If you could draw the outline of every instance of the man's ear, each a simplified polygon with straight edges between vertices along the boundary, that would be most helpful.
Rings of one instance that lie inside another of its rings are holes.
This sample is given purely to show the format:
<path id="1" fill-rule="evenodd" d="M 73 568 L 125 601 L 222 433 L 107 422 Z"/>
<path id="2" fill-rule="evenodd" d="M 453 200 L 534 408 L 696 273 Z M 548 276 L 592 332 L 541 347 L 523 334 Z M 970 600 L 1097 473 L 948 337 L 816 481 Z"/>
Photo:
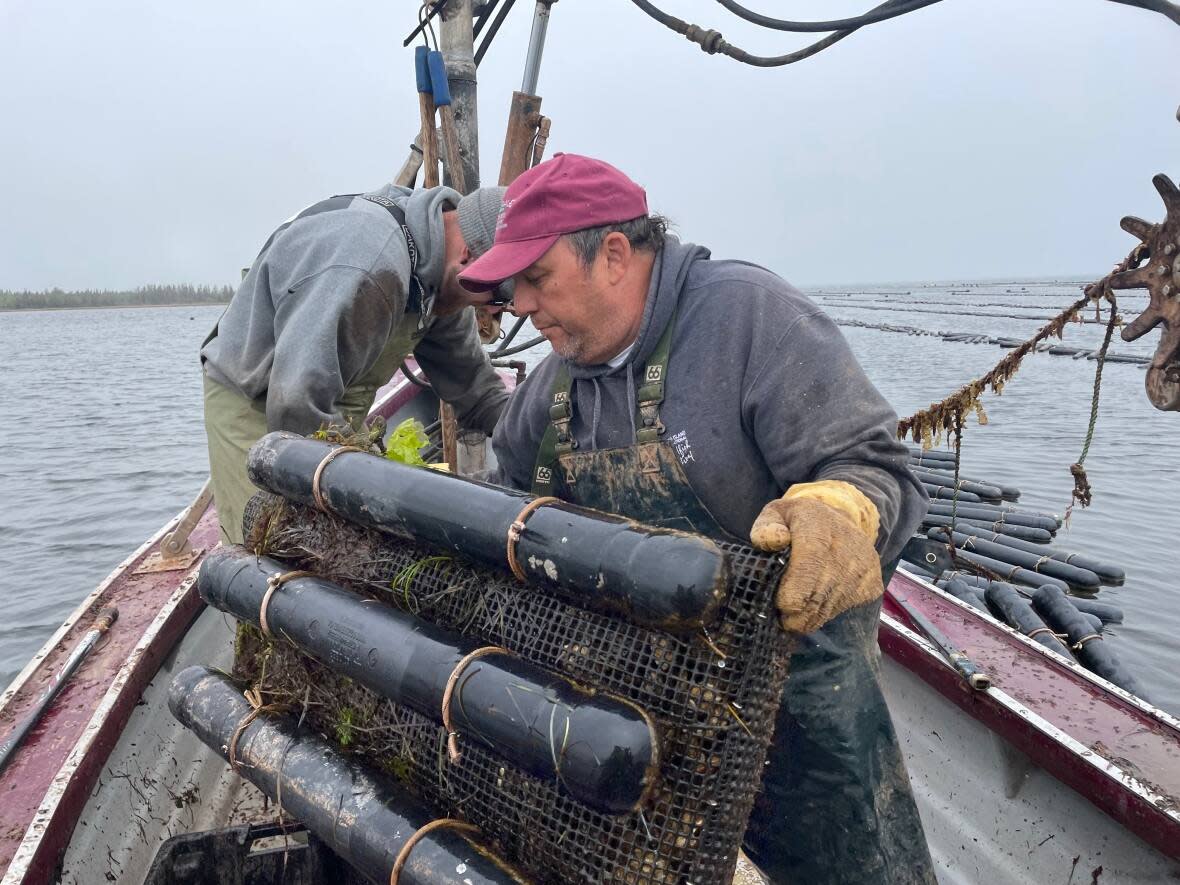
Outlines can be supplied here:
<path id="1" fill-rule="evenodd" d="M 459 256 L 459 266 L 465 266 L 473 261 L 474 257 L 468 245 L 465 242 Z"/>
<path id="2" fill-rule="evenodd" d="M 632 247 L 626 235 L 617 231 L 608 234 L 604 239 L 601 254 L 605 257 L 608 279 L 611 284 L 617 284 L 626 275 L 633 253 Z"/>

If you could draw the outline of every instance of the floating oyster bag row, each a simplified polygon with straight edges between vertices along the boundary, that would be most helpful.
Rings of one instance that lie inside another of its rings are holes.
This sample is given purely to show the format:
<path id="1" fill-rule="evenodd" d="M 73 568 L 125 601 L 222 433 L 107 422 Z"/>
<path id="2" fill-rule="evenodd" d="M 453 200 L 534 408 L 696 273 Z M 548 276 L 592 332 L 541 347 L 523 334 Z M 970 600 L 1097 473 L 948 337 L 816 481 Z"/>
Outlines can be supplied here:
<path id="1" fill-rule="evenodd" d="M 282 706 L 303 719 L 305 733 L 325 736 L 358 764 L 438 817 L 476 826 L 469 840 L 533 882 L 728 883 L 765 761 L 786 669 L 786 642 L 773 611 L 773 591 L 784 563 L 741 546 L 651 527 L 560 503 L 525 511 L 531 497 L 358 453 L 343 453 L 323 466 L 329 445 L 273 433 L 251 450 L 251 478 L 266 491 L 247 507 L 246 536 L 262 556 L 232 548 L 209 558 L 199 581 L 204 598 L 242 618 L 235 674 L 267 713 Z M 253 723 L 240 735 L 239 757 L 249 756 Z M 507 553 L 512 542 L 524 582 L 513 575 Z"/>

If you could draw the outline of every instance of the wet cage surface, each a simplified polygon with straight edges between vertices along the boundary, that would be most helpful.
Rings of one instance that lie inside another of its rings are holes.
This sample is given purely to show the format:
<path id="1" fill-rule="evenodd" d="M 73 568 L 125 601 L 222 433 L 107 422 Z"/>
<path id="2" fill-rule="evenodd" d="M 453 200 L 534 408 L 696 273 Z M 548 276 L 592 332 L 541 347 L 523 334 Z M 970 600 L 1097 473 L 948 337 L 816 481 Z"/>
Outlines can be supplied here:
<path id="1" fill-rule="evenodd" d="M 647 712 L 657 726 L 662 750 L 654 788 L 635 812 L 611 816 L 578 803 L 555 781 L 522 773 L 474 735 L 461 736 L 462 758 L 454 763 L 447 758 L 445 730 L 436 720 L 389 701 L 307 657 L 283 640 L 269 641 L 251 627 L 240 630 L 235 675 L 260 686 L 267 701 L 289 703 L 308 726 L 397 779 L 442 816 L 458 817 L 478 825 L 497 853 L 540 883 L 719 883 L 728 881 L 761 775 L 786 669 L 786 640 L 774 613 L 772 588 L 782 570 L 781 561 L 738 545 L 722 545 L 732 567 L 729 597 L 714 624 L 694 635 L 676 636 L 583 610 L 567 601 L 515 582 L 509 575 L 346 524 L 302 506 L 263 501 L 259 495 L 246 517 L 268 554 L 489 645 L 505 646 L 518 656 L 577 682 L 630 700 Z M 557 763 L 563 750 L 563 735 L 548 736 Z M 454 703 L 462 703 L 462 681 Z"/>

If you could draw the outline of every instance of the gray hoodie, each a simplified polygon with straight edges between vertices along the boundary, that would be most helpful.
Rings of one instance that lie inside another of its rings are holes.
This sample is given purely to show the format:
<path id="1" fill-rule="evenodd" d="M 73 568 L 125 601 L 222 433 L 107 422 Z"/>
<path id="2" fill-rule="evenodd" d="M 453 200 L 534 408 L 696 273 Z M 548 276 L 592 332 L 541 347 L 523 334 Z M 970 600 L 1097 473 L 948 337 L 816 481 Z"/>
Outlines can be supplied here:
<path id="1" fill-rule="evenodd" d="M 339 400 L 344 391 L 372 368 L 406 311 L 410 274 L 409 251 L 400 227 L 385 208 L 357 197 L 344 209 L 307 215 L 280 229 L 256 259 L 218 323 L 215 336 L 200 352 L 209 378 L 251 399 L 265 397 L 268 428 L 310 433 L 326 421 L 340 422 Z M 414 355 L 441 397 L 454 405 L 461 425 L 490 433 L 509 396 L 481 347 L 471 308 L 450 317 L 427 317 L 423 336 L 413 346 Z M 442 282 L 445 258 L 442 211 L 456 207 L 461 195 L 447 187 L 414 190 L 388 185 L 370 193 L 392 199 L 403 211 L 419 252 L 417 274 L 428 302 Z"/>
<path id="2" fill-rule="evenodd" d="M 895 437 L 896 415 L 865 375 L 834 323 L 803 295 L 773 273 L 745 262 L 709 260 L 709 250 L 670 238 L 656 261 L 637 342 L 620 368 L 567 366 L 573 379 L 573 432 L 582 451 L 635 444 L 635 400 L 641 372 L 675 310 L 676 317 L 661 418 L 667 429 L 663 439 L 672 444 L 695 493 L 728 532 L 745 540 L 760 508 L 793 484 L 823 479 L 844 480 L 856 486 L 876 504 L 882 523 L 877 548 L 886 563 L 898 554 L 926 510 L 926 494 L 907 466 L 907 452 Z M 537 450 L 547 426 L 551 393 L 561 357 L 548 356 L 515 393 L 492 440 L 499 467 L 494 482 L 528 490 Z"/>

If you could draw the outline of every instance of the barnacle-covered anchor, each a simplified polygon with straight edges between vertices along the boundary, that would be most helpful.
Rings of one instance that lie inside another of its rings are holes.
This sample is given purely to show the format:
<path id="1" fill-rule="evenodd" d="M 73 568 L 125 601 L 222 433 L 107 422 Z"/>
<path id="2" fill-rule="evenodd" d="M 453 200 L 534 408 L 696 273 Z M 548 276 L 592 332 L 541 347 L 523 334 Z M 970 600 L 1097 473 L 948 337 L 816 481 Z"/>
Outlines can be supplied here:
<path id="1" fill-rule="evenodd" d="M 1111 287 L 1117 289 L 1147 288 L 1150 297 L 1149 305 L 1137 318 L 1123 329 L 1121 334 L 1124 341 L 1135 340 L 1162 323 L 1164 328 L 1152 362 L 1147 371 L 1145 385 L 1149 399 L 1158 410 L 1180 411 L 1180 190 L 1166 175 L 1158 174 L 1152 180 L 1164 202 L 1167 214 L 1161 223 L 1153 224 L 1135 217 L 1124 217 L 1121 222 L 1121 228 L 1142 240 L 1145 250 L 1145 263 L 1140 267 L 1113 275 L 1110 280 Z"/>

